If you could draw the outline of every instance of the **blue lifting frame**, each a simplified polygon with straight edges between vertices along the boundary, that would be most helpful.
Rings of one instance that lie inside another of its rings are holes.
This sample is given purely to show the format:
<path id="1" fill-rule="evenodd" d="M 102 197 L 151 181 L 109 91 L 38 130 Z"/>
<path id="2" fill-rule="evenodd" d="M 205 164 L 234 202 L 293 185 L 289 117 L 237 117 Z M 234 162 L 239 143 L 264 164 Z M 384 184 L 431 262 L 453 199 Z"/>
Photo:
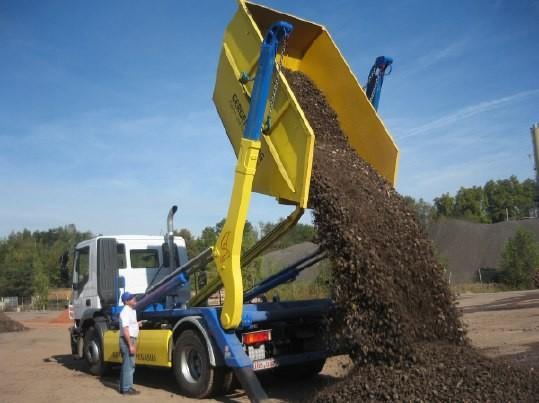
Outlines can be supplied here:
<path id="1" fill-rule="evenodd" d="M 393 60 L 391 57 L 384 56 L 380 56 L 376 58 L 375 62 L 370 71 L 369 74 L 366 87 L 366 94 L 371 103 L 376 110 L 378 110 L 382 87 L 385 75 L 389 75 L 391 73 Z"/>

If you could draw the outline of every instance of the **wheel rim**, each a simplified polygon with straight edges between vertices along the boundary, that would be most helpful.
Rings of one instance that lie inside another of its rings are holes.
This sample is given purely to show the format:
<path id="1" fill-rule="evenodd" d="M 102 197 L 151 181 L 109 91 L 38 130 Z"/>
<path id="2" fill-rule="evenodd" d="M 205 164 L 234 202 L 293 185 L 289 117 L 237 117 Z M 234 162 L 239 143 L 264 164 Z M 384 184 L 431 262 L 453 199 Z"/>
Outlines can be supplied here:
<path id="1" fill-rule="evenodd" d="M 95 364 L 99 362 L 99 347 L 96 342 L 95 340 L 91 340 L 88 346 L 86 354 L 87 359 L 91 364 Z"/>
<path id="2" fill-rule="evenodd" d="M 201 377 L 202 371 L 202 357 L 196 349 L 191 348 L 187 348 L 182 351 L 180 360 L 181 366 L 181 371 L 184 379 L 190 383 L 197 383 Z"/>

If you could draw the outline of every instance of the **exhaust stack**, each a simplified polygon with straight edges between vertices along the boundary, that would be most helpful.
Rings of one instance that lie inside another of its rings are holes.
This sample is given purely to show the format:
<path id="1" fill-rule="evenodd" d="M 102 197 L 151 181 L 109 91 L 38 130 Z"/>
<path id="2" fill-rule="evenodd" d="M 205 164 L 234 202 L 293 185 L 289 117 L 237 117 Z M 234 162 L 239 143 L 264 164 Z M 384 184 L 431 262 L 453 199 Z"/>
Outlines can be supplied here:
<path id="1" fill-rule="evenodd" d="M 166 242 L 168 246 L 169 258 L 169 267 L 171 273 L 176 267 L 176 252 L 174 243 L 174 239 L 173 216 L 177 212 L 178 208 L 176 205 L 173 205 L 169 211 L 167 218 L 167 229 Z"/>

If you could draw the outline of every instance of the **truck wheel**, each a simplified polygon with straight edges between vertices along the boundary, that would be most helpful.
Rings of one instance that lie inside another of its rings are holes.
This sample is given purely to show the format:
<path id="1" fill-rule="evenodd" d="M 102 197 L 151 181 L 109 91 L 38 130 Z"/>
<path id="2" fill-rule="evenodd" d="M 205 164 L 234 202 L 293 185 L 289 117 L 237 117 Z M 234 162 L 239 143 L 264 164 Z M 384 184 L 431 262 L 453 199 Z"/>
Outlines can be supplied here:
<path id="1" fill-rule="evenodd" d="M 323 368 L 327 359 L 323 358 L 318 360 L 300 364 L 296 364 L 288 366 L 279 367 L 275 368 L 274 373 L 278 376 L 282 378 L 297 380 L 310 378 L 316 376 Z"/>
<path id="2" fill-rule="evenodd" d="M 219 384 L 218 385 L 215 391 L 215 395 L 226 395 L 232 392 L 233 389 L 235 389 L 234 384 L 235 379 L 233 371 L 227 368 L 221 368 L 218 378 L 221 377 L 222 381 L 220 382 L 215 382 Z"/>
<path id="3" fill-rule="evenodd" d="M 89 371 L 91 374 L 99 376 L 105 375 L 110 369 L 110 364 L 103 362 L 103 349 L 101 339 L 97 329 L 92 326 L 87 329 L 84 336 L 83 353 L 84 358 L 88 365 Z"/>
<path id="4" fill-rule="evenodd" d="M 189 329 L 182 332 L 176 341 L 173 354 L 173 367 L 175 376 L 182 393 L 188 397 L 197 398 L 205 398 L 210 396 L 219 390 L 223 385 L 226 369 L 222 367 L 212 367 L 210 363 L 207 347 L 205 341 L 197 331 Z"/>

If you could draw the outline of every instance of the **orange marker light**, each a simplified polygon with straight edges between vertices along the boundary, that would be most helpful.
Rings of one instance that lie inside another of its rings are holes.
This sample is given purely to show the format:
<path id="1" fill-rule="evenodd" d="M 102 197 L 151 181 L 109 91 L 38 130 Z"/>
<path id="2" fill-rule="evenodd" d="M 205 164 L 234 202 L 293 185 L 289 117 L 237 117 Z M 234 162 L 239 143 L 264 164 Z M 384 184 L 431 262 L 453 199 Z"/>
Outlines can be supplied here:
<path id="1" fill-rule="evenodd" d="M 258 331 L 254 332 L 246 333 L 242 335 L 242 342 L 244 345 L 248 345 L 259 344 L 269 341 L 271 341 L 271 330 L 261 330 L 263 331 Z"/>

